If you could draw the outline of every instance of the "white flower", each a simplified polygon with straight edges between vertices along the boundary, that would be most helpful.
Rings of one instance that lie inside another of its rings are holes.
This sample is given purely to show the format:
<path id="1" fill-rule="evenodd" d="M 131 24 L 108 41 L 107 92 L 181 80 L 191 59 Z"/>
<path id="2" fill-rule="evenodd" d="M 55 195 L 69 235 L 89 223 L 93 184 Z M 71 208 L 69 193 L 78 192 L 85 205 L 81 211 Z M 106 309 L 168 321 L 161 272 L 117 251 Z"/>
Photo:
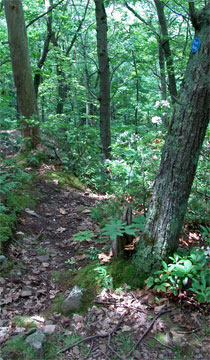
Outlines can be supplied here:
<path id="1" fill-rule="evenodd" d="M 162 100 L 161 102 L 162 106 L 164 106 L 170 108 L 170 103 L 166 100 Z"/>
<path id="2" fill-rule="evenodd" d="M 155 108 L 157 108 L 161 105 L 160 101 L 156 101 L 155 106 L 154 104 Z"/>
<path id="3" fill-rule="evenodd" d="M 162 120 L 161 121 L 161 117 L 157 116 L 153 116 L 155 117 L 152 117 L 152 123 L 160 125 L 158 124 L 160 124 Z"/>

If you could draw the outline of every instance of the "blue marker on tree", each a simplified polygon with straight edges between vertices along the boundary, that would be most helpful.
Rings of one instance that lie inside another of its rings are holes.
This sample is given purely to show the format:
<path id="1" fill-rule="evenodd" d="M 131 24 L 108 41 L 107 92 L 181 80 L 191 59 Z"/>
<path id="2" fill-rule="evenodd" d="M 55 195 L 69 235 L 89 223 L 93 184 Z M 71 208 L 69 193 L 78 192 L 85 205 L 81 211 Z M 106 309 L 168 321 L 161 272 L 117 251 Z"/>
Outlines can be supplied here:
<path id="1" fill-rule="evenodd" d="M 199 50 L 201 43 L 201 41 L 199 37 L 195 37 L 192 42 L 191 46 L 191 50 L 194 54 L 195 53 Z"/>

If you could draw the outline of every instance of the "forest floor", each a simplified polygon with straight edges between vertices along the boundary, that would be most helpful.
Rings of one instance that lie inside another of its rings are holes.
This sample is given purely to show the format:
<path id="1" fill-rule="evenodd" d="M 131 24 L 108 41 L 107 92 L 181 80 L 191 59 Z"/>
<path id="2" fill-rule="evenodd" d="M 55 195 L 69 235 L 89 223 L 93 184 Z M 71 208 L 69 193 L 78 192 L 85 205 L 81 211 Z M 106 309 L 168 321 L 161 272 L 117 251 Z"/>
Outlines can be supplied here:
<path id="1" fill-rule="evenodd" d="M 38 201 L 34 209 L 24 209 L 19 217 L 14 239 L 21 239 L 12 241 L 8 250 L 8 256 L 13 264 L 12 269 L 7 273 L 0 275 L 0 342 L 1 346 L 0 355 L 3 360 L 14 359 L 87 359 L 110 360 L 121 359 L 127 360 L 142 359 L 210 359 L 210 320 L 208 308 L 194 305 L 186 300 L 181 303 L 170 298 L 157 295 L 146 289 L 128 290 L 126 286 L 119 291 L 105 289 L 97 295 L 88 309 L 82 313 L 75 313 L 70 316 L 65 316 L 53 307 L 61 294 L 66 297 L 70 290 L 65 282 L 66 273 L 70 276 L 78 270 L 93 261 L 91 256 L 97 247 L 98 252 L 109 254 L 107 244 L 98 241 L 94 238 L 88 242 L 84 241 L 80 243 L 73 241 L 73 234 L 87 230 L 97 233 L 99 229 L 90 216 L 90 208 L 107 197 L 89 191 L 69 187 L 60 187 L 59 182 L 50 180 L 41 177 L 34 185 L 34 190 L 38 195 Z M 44 354 L 33 357 L 22 352 L 20 347 L 12 345 L 7 341 L 30 332 L 30 327 L 44 329 L 47 325 L 54 325 L 52 332 L 47 334 L 48 347 Z M 43 172 L 47 171 L 49 167 L 44 167 Z"/>

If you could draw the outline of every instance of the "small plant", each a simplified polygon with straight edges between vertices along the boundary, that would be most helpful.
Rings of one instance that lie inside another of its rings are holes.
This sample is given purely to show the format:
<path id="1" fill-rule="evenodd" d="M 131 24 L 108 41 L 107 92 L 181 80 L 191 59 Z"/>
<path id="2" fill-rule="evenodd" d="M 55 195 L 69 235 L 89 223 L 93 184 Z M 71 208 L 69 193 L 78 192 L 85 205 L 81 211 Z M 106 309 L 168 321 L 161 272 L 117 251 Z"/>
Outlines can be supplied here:
<path id="1" fill-rule="evenodd" d="M 68 260 L 64 262 L 67 264 L 68 264 L 72 265 L 76 263 L 76 261 L 74 260 L 68 259 Z"/>
<path id="2" fill-rule="evenodd" d="M 189 290 L 193 291 L 196 295 L 198 302 L 210 301 L 210 270 L 208 267 L 207 259 L 202 249 L 199 248 L 191 250 L 190 255 L 182 256 L 175 253 L 173 257 L 168 258 L 173 261 L 168 264 L 164 261 L 162 261 L 162 269 L 155 272 L 153 276 L 149 277 L 146 281 L 147 286 L 155 288 L 158 291 L 171 291 L 175 296 L 184 287 L 188 288 Z"/>
<path id="3" fill-rule="evenodd" d="M 201 272 L 197 278 L 192 279 L 192 285 L 190 289 L 191 290 L 196 294 L 197 299 L 199 303 L 205 302 L 210 302 L 210 282 L 209 280 L 210 272 L 209 270 L 205 270 Z"/>
<path id="4" fill-rule="evenodd" d="M 89 230 L 85 230 L 87 231 L 84 231 L 74 234 L 73 239 L 73 241 L 80 241 L 78 242 L 89 241 L 87 242 L 91 241 L 91 239 L 95 236 L 93 232 Z"/>
<path id="5" fill-rule="evenodd" d="M 109 199 L 104 202 L 100 203 L 98 203 L 96 207 L 94 207 L 90 208 L 91 212 L 90 216 L 101 228 L 104 227 L 108 220 L 109 219 L 114 217 L 115 216 L 119 217 L 119 219 L 122 215 L 122 208 L 120 203 L 115 201 L 111 199 Z"/>
<path id="6" fill-rule="evenodd" d="M 200 224 L 200 228 L 202 229 L 202 237 L 204 241 L 206 241 L 207 244 L 210 244 L 210 227 L 207 226 L 205 227 L 201 225 Z"/>
<path id="7" fill-rule="evenodd" d="M 109 224 L 106 224 L 102 231 L 104 235 L 108 235 L 112 241 L 113 240 L 117 237 L 115 236 L 123 236 L 124 232 L 125 233 L 129 235 L 136 235 L 136 231 L 137 231 L 134 227 L 134 225 L 127 225 L 124 223 L 119 219 L 112 219 Z"/>
<path id="8" fill-rule="evenodd" d="M 96 260 L 98 257 L 98 255 L 101 251 L 94 247 L 91 247 L 88 249 L 84 251 L 86 252 L 88 257 L 92 260 Z"/>
<path id="9" fill-rule="evenodd" d="M 100 282 L 100 285 L 102 289 L 104 288 L 109 289 L 113 287 L 113 285 L 112 276 L 107 273 L 107 269 L 106 266 L 97 266 L 94 270 L 98 273 L 98 277 L 97 275 L 96 280 Z"/>

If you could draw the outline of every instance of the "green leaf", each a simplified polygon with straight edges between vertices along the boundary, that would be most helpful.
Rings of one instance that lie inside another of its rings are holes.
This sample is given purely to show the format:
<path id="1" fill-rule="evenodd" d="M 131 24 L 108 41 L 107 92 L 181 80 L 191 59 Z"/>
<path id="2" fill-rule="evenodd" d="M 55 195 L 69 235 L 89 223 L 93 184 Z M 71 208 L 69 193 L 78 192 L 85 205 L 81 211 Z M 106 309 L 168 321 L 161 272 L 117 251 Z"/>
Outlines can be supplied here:
<path id="1" fill-rule="evenodd" d="M 193 266 L 192 262 L 189 260 L 185 260 L 184 263 L 184 268 L 186 273 L 188 273 L 192 270 Z"/>
<path id="2" fill-rule="evenodd" d="M 148 288 L 152 287 L 154 284 L 154 278 L 152 277 L 150 277 L 145 281 Z"/>
<path id="3" fill-rule="evenodd" d="M 133 225 L 127 225 L 125 228 L 125 233 L 129 235 L 134 235 L 135 236 L 137 232 L 137 231 L 134 227 L 133 229 Z"/>
<path id="4" fill-rule="evenodd" d="M 184 266 L 179 264 L 176 264 L 173 269 L 173 274 L 177 276 L 178 278 L 181 277 L 181 278 L 185 276 L 186 274 L 186 272 Z"/>
<path id="5" fill-rule="evenodd" d="M 94 233 L 88 230 L 74 234 L 73 239 L 73 241 L 81 241 L 79 242 L 86 241 L 90 241 L 91 239 L 94 235 Z"/>
<path id="6" fill-rule="evenodd" d="M 124 223 L 120 220 L 119 219 L 115 220 L 112 219 L 110 223 L 105 225 L 102 231 L 104 235 L 108 235 L 112 241 L 113 240 L 117 237 L 115 236 L 123 236 L 123 234 L 125 231 L 125 223 Z"/>

